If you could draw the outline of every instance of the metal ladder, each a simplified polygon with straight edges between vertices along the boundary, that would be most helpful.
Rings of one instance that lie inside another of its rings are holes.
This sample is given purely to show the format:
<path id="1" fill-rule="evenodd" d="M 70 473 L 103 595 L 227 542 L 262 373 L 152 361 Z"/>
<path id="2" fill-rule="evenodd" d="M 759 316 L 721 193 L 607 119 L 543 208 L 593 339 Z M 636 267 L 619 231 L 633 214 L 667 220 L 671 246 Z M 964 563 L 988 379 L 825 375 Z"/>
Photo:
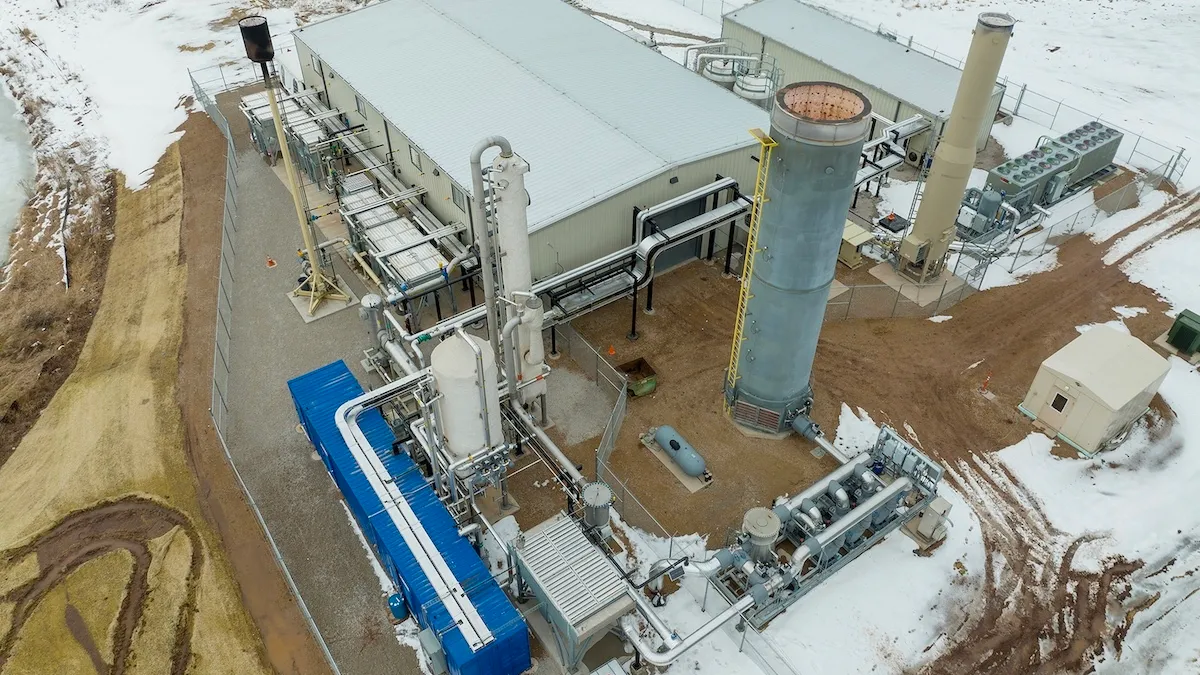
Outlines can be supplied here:
<path id="1" fill-rule="evenodd" d="M 918 173 L 916 190 L 915 191 L 908 215 L 908 222 L 911 227 L 914 222 L 915 216 L 919 206 L 933 161 L 933 156 L 930 154 L 922 156 L 922 166 Z"/>
<path id="2" fill-rule="evenodd" d="M 749 300 L 753 297 L 750 292 L 751 280 L 757 249 L 757 238 L 764 204 L 768 201 L 766 192 L 772 152 L 778 144 L 760 129 L 756 129 L 749 131 L 760 143 L 760 159 L 757 171 L 752 209 L 748 225 L 748 232 L 739 295 L 738 308 L 735 323 L 729 366 L 727 370 L 727 393 L 725 408 L 729 412 L 731 399 L 739 376 L 739 365 L 741 348 L 745 339 L 744 332 Z"/>

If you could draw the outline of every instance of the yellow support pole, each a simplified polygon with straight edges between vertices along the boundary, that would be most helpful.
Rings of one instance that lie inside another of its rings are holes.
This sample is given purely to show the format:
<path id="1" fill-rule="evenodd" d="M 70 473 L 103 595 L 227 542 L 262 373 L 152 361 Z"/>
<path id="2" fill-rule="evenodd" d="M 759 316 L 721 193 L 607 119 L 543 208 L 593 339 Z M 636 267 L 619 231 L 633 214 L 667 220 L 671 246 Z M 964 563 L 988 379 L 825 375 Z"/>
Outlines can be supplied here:
<path id="1" fill-rule="evenodd" d="M 763 206 L 768 200 L 766 191 L 772 152 L 777 143 L 762 130 L 757 128 L 750 130 L 750 134 L 758 140 L 760 145 L 760 158 L 756 176 L 755 189 L 748 231 L 734 332 L 729 365 L 727 371 L 725 412 L 730 413 L 730 403 L 737 384 L 741 348 L 744 341 L 744 331 L 748 302 L 753 297 L 750 292 L 751 280 L 754 262 L 757 251 L 757 238 Z"/>
<path id="2" fill-rule="evenodd" d="M 340 291 L 335 281 L 325 274 L 321 267 L 311 225 L 302 202 L 301 188 L 286 138 L 281 115 L 275 92 L 275 83 L 264 62 L 262 69 L 282 160 L 285 165 L 285 169 L 311 272 L 307 278 L 293 291 L 293 295 L 310 297 L 308 316 L 312 316 L 323 301 L 330 300 L 348 301 L 349 297 Z"/>

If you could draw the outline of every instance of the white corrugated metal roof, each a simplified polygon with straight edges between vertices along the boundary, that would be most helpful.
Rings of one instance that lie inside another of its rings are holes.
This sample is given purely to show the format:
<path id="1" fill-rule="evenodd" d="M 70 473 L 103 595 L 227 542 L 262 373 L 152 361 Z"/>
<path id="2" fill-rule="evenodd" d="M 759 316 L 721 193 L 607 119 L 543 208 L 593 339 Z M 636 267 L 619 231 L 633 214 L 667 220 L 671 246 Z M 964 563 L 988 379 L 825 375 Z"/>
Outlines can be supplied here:
<path id="1" fill-rule="evenodd" d="M 881 35 L 843 20 L 827 12 L 796 0 L 761 0 L 725 15 L 725 19 L 741 25 L 843 73 L 891 94 L 895 97 L 929 113 L 948 115 L 952 107 L 961 75 L 961 70 L 924 53 L 914 50 Z M 746 45 L 756 51 L 757 46 Z"/>
<path id="2" fill-rule="evenodd" d="M 1112 410 L 1117 410 L 1165 376 L 1170 367 L 1168 361 L 1137 338 L 1109 326 L 1101 325 L 1090 328 L 1045 360 L 1042 365 L 1066 379 L 1076 382 Z"/>
<path id="3" fill-rule="evenodd" d="M 533 231 L 678 165 L 755 144 L 747 129 L 768 124 L 767 113 L 559 0 L 437 0 L 391 0 L 297 30 L 294 35 L 461 185 L 470 189 L 469 152 L 481 138 L 499 133 L 532 166 L 526 180 L 531 199 L 529 222 Z"/>

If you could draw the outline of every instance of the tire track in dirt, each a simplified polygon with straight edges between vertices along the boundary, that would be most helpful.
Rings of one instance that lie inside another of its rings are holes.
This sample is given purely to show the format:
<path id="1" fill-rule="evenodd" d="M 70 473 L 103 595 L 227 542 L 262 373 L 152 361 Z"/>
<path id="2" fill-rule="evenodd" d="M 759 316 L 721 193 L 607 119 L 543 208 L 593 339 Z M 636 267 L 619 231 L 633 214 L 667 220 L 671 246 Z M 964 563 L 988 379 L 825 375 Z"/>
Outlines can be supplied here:
<path id="1" fill-rule="evenodd" d="M 1124 580 L 1142 567 L 1142 563 L 1116 559 L 1103 561 L 1099 572 L 1073 569 L 1081 546 L 1098 539 L 1100 535 L 1071 536 L 1057 530 L 1045 515 L 1038 498 L 993 455 L 958 461 L 948 472 L 952 485 L 967 499 L 983 524 L 985 565 L 981 599 L 970 613 L 973 621 L 955 635 L 947 652 L 919 672 L 929 675 L 951 675 L 966 672 L 1006 673 L 1039 675 L 1084 670 L 1115 632 L 1108 624 L 1108 609 L 1114 584 Z"/>
<path id="2" fill-rule="evenodd" d="M 950 609 L 944 619 L 945 651 L 930 663 L 912 670 L 927 675 L 970 673 L 1042 674 L 1087 671 L 1098 654 L 1119 646 L 1136 615 L 1141 626 L 1166 608 L 1148 610 L 1146 597 L 1130 597 L 1144 563 L 1114 558 L 1082 565 L 1076 560 L 1093 536 L 1076 537 L 1057 530 L 1035 497 L 992 452 L 1020 441 L 1033 429 L 1015 410 L 1043 359 L 1077 335 L 1075 326 L 1113 319 L 1112 308 L 1120 305 L 1146 307 L 1149 313 L 1124 321 L 1134 335 L 1149 342 L 1169 326 L 1167 307 L 1151 289 L 1130 282 L 1119 264 L 1105 265 L 1102 256 L 1122 237 L 1167 218 L 1187 214 L 1179 223 L 1139 247 L 1134 254 L 1200 223 L 1200 194 L 1194 191 L 1179 197 L 1099 244 L 1075 236 L 1058 250 L 1059 266 L 1012 286 L 973 295 L 954 307 L 952 321 L 935 325 L 923 320 L 863 320 L 825 323 L 814 373 L 818 422 L 835 423 L 841 400 L 918 429 L 924 444 L 947 469 L 947 482 L 965 498 L 980 519 L 985 554 L 973 602 Z M 992 401 L 976 393 L 985 375 L 991 375 Z"/>
<path id="3" fill-rule="evenodd" d="M 43 599 L 83 564 L 118 550 L 128 551 L 133 559 L 133 567 L 117 617 L 110 663 L 102 660 L 106 675 L 120 675 L 125 672 L 150 590 L 148 577 L 152 559 L 149 542 L 179 528 L 190 544 L 191 558 L 185 582 L 186 594 L 176 619 L 171 658 L 171 675 L 185 675 L 191 660 L 191 639 L 199 574 L 203 563 L 202 542 L 187 516 L 174 508 L 143 497 L 130 496 L 113 501 L 104 502 L 68 515 L 28 544 L 0 553 L 0 563 L 12 563 L 33 554 L 37 556 L 39 572 L 35 578 L 0 597 L 15 604 L 10 624 L 0 638 L 0 672 L 5 665 L 25 623 Z M 76 628 L 70 630 L 79 638 Z"/>

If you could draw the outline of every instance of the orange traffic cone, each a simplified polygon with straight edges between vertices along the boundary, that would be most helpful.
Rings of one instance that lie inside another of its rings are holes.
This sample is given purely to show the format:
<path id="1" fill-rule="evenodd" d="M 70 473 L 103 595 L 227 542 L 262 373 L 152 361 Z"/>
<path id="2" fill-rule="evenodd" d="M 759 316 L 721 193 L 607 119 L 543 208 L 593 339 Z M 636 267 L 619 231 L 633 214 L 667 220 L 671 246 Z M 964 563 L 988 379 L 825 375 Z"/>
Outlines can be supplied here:
<path id="1" fill-rule="evenodd" d="M 274 268 L 277 264 L 275 260 L 267 255 L 266 260 L 266 268 Z"/>
<path id="2" fill-rule="evenodd" d="M 608 350 L 608 354 L 609 356 L 613 356 L 617 353 L 616 352 L 615 348 L 610 343 Z"/>

